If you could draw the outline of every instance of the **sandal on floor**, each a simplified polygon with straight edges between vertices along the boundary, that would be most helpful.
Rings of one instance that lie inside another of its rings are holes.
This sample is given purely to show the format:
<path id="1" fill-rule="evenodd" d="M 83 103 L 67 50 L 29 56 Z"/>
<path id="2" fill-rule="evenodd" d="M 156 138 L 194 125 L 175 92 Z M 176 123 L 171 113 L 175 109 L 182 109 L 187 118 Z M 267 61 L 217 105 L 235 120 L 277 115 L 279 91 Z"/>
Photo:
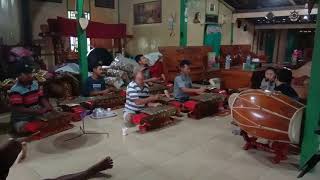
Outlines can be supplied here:
<path id="1" fill-rule="evenodd" d="M 220 116 L 226 116 L 231 114 L 232 113 L 228 110 L 224 110 L 220 111 L 215 115 Z"/>

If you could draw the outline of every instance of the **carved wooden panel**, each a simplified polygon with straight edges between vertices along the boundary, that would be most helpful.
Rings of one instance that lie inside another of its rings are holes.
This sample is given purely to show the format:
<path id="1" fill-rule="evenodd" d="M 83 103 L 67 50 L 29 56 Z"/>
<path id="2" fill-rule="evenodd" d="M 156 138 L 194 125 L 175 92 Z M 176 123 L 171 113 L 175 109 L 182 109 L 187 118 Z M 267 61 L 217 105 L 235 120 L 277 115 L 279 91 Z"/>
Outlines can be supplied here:
<path id="1" fill-rule="evenodd" d="M 191 68 L 191 77 L 193 81 L 200 81 L 204 79 L 205 79 L 205 72 L 207 71 L 208 67 L 208 52 L 212 51 L 211 47 L 204 46 L 200 46 L 180 47 L 173 46 L 169 47 L 159 47 L 159 51 L 162 53 L 163 57 L 163 65 L 164 73 L 168 81 L 174 81 L 174 79 L 179 72 L 179 64 L 182 60 L 186 59 L 191 61 L 192 64 L 190 68 Z"/>
<path id="2" fill-rule="evenodd" d="M 248 55 L 249 55 L 253 58 L 259 58 L 261 62 L 266 62 L 267 58 L 266 56 L 262 55 L 258 55 L 252 52 L 251 51 L 251 45 L 222 45 L 221 48 L 221 55 L 220 62 L 222 66 L 220 67 L 224 67 L 226 55 L 230 54 L 232 58 L 232 65 L 241 65 L 245 62 Z"/>

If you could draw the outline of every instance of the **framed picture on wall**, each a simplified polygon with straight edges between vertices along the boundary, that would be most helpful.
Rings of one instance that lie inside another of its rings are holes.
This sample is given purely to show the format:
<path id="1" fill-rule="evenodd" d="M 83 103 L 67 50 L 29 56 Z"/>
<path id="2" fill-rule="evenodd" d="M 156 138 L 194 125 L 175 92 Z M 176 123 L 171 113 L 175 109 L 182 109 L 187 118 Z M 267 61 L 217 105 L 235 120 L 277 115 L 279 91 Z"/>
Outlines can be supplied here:
<path id="1" fill-rule="evenodd" d="M 98 7 L 107 8 L 114 9 L 115 7 L 115 0 L 95 0 L 95 6 Z"/>
<path id="2" fill-rule="evenodd" d="M 161 0 L 157 0 L 157 1 L 146 2 L 144 3 L 134 4 L 134 23 L 135 25 L 148 24 L 161 23 L 162 21 L 162 13 Z"/>
<path id="3" fill-rule="evenodd" d="M 207 14 L 212 14 L 210 15 L 214 14 L 218 13 L 215 11 L 217 11 L 216 4 L 213 2 L 208 2 L 207 5 Z"/>
<path id="4" fill-rule="evenodd" d="M 58 3 L 62 3 L 63 0 L 38 0 L 36 1 L 45 2 L 51 2 Z"/>

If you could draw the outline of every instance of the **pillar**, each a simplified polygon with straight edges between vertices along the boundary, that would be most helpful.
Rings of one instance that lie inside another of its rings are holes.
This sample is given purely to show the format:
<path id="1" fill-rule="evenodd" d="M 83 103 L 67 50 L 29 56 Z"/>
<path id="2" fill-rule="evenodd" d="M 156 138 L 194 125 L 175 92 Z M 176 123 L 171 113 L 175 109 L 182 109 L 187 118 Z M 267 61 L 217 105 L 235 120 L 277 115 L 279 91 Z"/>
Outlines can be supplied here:
<path id="1" fill-rule="evenodd" d="M 319 106 L 320 102 L 320 70 L 319 72 L 320 66 L 320 11 L 318 10 L 316 30 L 315 37 L 315 43 L 313 53 L 311 72 L 311 78 L 309 86 L 309 93 L 307 106 L 306 113 L 306 120 L 304 124 L 304 133 L 303 137 L 301 154 L 300 161 L 300 166 L 304 165 L 309 158 L 315 153 L 319 151 L 319 147 L 320 143 L 319 137 L 313 132 L 320 127 L 320 110 Z"/>
<path id="2" fill-rule="evenodd" d="M 186 46 L 187 44 L 187 33 L 188 23 L 186 21 L 187 16 L 186 15 L 186 8 L 187 0 L 180 0 L 180 46 Z"/>
<path id="3" fill-rule="evenodd" d="M 85 88 L 85 84 L 88 77 L 88 70 L 87 51 L 87 42 L 86 31 L 81 28 L 78 22 L 77 24 L 77 28 L 78 46 L 79 63 L 80 69 L 81 87 L 84 88 Z M 78 18 L 84 17 L 83 6 L 84 8 L 84 0 L 76 0 L 77 19 L 78 20 L 80 19 Z"/>

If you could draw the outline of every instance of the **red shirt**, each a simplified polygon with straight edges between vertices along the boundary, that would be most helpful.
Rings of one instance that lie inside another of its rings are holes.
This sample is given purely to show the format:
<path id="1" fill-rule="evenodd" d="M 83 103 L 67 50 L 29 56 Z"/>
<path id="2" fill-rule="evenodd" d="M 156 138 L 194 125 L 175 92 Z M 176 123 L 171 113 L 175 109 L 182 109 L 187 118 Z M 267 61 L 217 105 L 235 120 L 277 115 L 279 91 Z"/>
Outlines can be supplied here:
<path id="1" fill-rule="evenodd" d="M 164 74 L 163 67 L 163 65 L 161 61 L 157 61 L 154 65 L 150 67 L 151 76 L 154 77 L 161 77 L 161 74 Z"/>

